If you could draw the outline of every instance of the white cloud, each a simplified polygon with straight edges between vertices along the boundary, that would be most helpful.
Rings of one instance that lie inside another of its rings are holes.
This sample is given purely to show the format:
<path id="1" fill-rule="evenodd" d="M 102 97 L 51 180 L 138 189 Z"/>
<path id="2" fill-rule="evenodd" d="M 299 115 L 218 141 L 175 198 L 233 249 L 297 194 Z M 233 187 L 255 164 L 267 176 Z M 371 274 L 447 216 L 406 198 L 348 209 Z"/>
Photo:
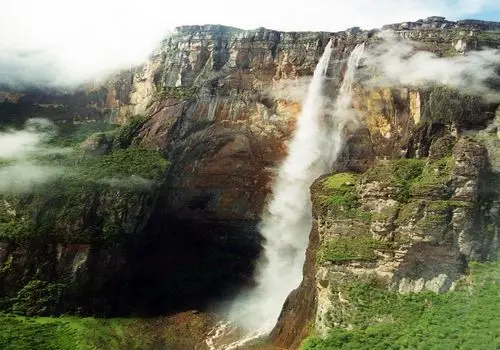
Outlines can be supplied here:
<path id="1" fill-rule="evenodd" d="M 106 178 L 98 180 L 98 182 L 109 185 L 113 187 L 122 188 L 138 188 L 143 189 L 150 190 L 154 184 L 153 180 L 143 178 L 143 177 L 135 175 L 130 176 L 117 178 Z"/>
<path id="2" fill-rule="evenodd" d="M 143 61 L 162 37 L 175 26 L 187 24 L 223 24 L 249 29 L 262 26 L 274 29 L 291 31 L 310 30 L 339 31 L 354 26 L 369 28 L 379 27 L 383 24 L 417 19 L 432 15 L 444 15 L 450 18 L 472 16 L 487 7 L 500 9 L 500 5 L 497 0 L 352 0 L 348 2 L 328 0 L 311 0 L 307 2 L 293 0 L 285 1 L 256 0 L 249 2 L 231 2 L 220 0 L 205 1 L 193 0 L 188 2 L 156 0 L 97 0 L 75 1 L 53 0 L 1 0 L 0 5 L 0 83 L 19 81 L 56 84 L 71 83 L 96 76 L 113 68 L 129 66 Z"/>
<path id="3" fill-rule="evenodd" d="M 43 145 L 43 143 L 55 135 L 56 131 L 55 125 L 46 119 L 34 118 L 27 121 L 23 130 L 13 130 L 15 129 L 0 132 L 0 160 L 5 159 L 9 160 L 16 159 L 23 159 L 29 156 L 55 153 L 59 153 L 63 151 L 57 148 L 49 148 Z"/>
<path id="4" fill-rule="evenodd" d="M 22 193 L 31 191 L 36 186 L 47 182 L 62 174 L 62 169 L 56 167 L 39 165 L 28 161 L 22 161 L 9 165 L 0 167 L 0 193 Z"/>
<path id="5" fill-rule="evenodd" d="M 489 49 L 469 52 L 465 55 L 460 55 L 452 57 L 439 57 L 428 51 L 417 51 L 414 44 L 408 41 L 398 41 L 392 38 L 388 38 L 378 45 L 372 46 L 365 52 L 364 61 L 369 79 L 368 84 L 380 86 L 410 86 L 417 87 L 432 84 L 444 85 L 471 94 L 480 96 L 489 101 L 494 102 L 500 101 L 500 93 L 488 84 L 494 78 L 497 82 L 500 78 L 497 72 L 500 62 L 500 50 Z M 378 71 L 375 75 L 370 71 L 374 68 Z"/>
<path id="6" fill-rule="evenodd" d="M 24 192 L 29 192 L 35 186 L 49 181 L 62 174 L 64 169 L 59 167 L 43 165 L 39 164 L 35 161 L 36 157 L 53 154 L 66 153 L 71 150 L 47 146 L 45 142 L 53 136 L 56 131 L 55 126 L 50 121 L 42 119 L 31 119 L 26 122 L 25 128 L 21 130 L 11 130 L 0 132 L 0 161 L 4 164 L 0 164 L 0 193 L 13 192 L 17 193 Z"/>

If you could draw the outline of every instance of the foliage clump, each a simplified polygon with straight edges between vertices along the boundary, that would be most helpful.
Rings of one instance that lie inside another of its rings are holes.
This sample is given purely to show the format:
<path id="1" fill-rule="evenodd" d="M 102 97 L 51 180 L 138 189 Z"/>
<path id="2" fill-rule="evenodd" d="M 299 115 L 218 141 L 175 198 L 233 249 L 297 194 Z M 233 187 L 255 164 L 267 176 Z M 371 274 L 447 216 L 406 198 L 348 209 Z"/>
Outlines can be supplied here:
<path id="1" fill-rule="evenodd" d="M 448 156 L 432 161 L 428 161 L 424 159 L 403 159 L 387 162 L 383 162 L 368 170 L 363 176 L 364 181 L 377 181 L 387 186 L 392 186 L 396 188 L 396 195 L 395 199 L 402 203 L 407 203 L 413 197 L 426 197 L 431 194 L 440 195 L 446 195 L 447 185 L 450 178 L 454 162 L 452 156 Z"/>
<path id="2" fill-rule="evenodd" d="M 118 128 L 119 125 L 102 122 L 91 122 L 79 124 L 67 123 L 57 124 L 58 133 L 46 143 L 51 146 L 61 147 L 76 148 L 84 141 L 92 135 L 98 133 L 106 134 L 112 132 Z"/>
<path id="3" fill-rule="evenodd" d="M 370 281 L 355 282 L 345 286 L 347 298 L 352 307 L 347 320 L 351 329 L 333 328 L 325 339 L 315 337 L 307 339 L 302 345 L 302 350 L 350 349 L 354 350 L 375 349 L 470 349 L 478 350 L 497 349 L 500 345 L 500 325 L 498 296 L 500 292 L 500 262 L 494 262 L 485 264 L 471 263 L 471 274 L 457 286 L 455 291 L 439 294 L 428 292 L 402 294 L 385 289 Z"/>
<path id="4" fill-rule="evenodd" d="M 407 158 L 386 162 L 382 162 L 369 170 L 363 175 L 363 179 L 370 182 L 375 181 L 379 182 L 387 186 L 391 186 L 396 188 L 396 200 L 405 203 L 409 200 L 412 183 L 421 175 L 425 166 L 425 160 L 412 158 L 406 159 Z"/>
<path id="5" fill-rule="evenodd" d="M 147 149 L 135 148 L 119 149 L 108 154 L 98 157 L 91 157 L 82 162 L 80 167 L 74 175 L 83 180 L 102 179 L 108 177 L 120 178 L 119 177 L 137 176 L 153 180 L 157 180 L 161 178 L 169 163 L 158 151 Z"/>
<path id="6" fill-rule="evenodd" d="M 176 317 L 161 317 L 145 319 L 129 318 L 102 318 L 61 316 L 57 317 L 27 317 L 0 313 L 0 350 L 88 350 L 105 349 L 142 350 L 165 349 L 194 349 L 198 344 L 202 343 L 211 326 L 210 320 L 201 314 L 184 313 Z"/>
<path id="7" fill-rule="evenodd" d="M 338 173 L 325 178 L 322 182 L 322 186 L 327 195 L 323 197 L 323 201 L 324 205 L 339 206 L 346 210 L 355 209 L 358 205 L 358 198 L 355 192 L 355 186 L 357 179 L 356 175 L 351 173 Z"/>
<path id="8" fill-rule="evenodd" d="M 342 262 L 355 260 L 360 261 L 373 261 L 377 259 L 376 250 L 387 248 L 387 244 L 384 242 L 367 235 L 361 235 L 357 236 L 345 236 L 329 239 L 322 244 L 318 252 L 318 259 L 320 263 L 329 262 Z"/>
<path id="9" fill-rule="evenodd" d="M 142 127 L 146 122 L 148 118 L 142 115 L 137 115 L 132 117 L 124 124 L 117 129 L 113 130 L 109 135 L 113 140 L 113 148 L 126 148 L 130 146 Z"/>
<path id="10" fill-rule="evenodd" d="M 179 87 L 171 87 L 157 86 L 156 91 L 156 97 L 159 99 L 171 99 L 186 100 L 191 98 L 195 96 L 198 92 L 198 87 L 195 86 L 191 87 L 177 86 Z"/>
<path id="11" fill-rule="evenodd" d="M 141 207 L 145 197 L 152 195 L 152 191 L 160 185 L 169 163 L 159 151 L 130 145 L 139 125 L 144 122 L 144 118 L 133 118 L 130 122 L 110 132 L 91 134 L 91 138 L 99 135 L 114 139 L 119 147 L 97 155 L 80 151 L 75 147 L 73 151 L 39 156 L 30 161 L 45 167 L 53 167 L 60 170 L 51 180 L 40 185 L 34 185 L 28 193 L 14 193 L 3 196 L 0 202 L 0 239 L 9 242 L 21 242 L 38 238 L 46 240 L 49 236 L 61 242 L 90 242 L 96 240 L 113 241 L 122 235 L 122 221 L 127 220 L 127 213 Z M 51 145 L 76 145 L 76 141 L 80 142 L 80 135 L 95 131 L 96 122 L 92 126 L 77 128 L 73 125 L 63 128 L 58 136 L 47 141 Z M 69 142 L 72 134 L 75 138 L 75 143 Z"/>
<path id="12" fill-rule="evenodd" d="M 16 314 L 30 316 L 39 316 L 52 314 L 56 311 L 56 307 L 64 288 L 64 284 L 60 283 L 54 283 L 35 279 L 30 281 L 21 289 L 20 289 L 15 297 L 11 299 L 12 307 L 12 312 Z"/>
<path id="13" fill-rule="evenodd" d="M 447 187 L 453 169 L 454 161 L 452 157 L 444 157 L 440 159 L 429 163 L 423 168 L 422 174 L 411 182 L 410 187 L 410 192 L 413 197 L 424 197 L 430 194 L 446 195 Z"/>

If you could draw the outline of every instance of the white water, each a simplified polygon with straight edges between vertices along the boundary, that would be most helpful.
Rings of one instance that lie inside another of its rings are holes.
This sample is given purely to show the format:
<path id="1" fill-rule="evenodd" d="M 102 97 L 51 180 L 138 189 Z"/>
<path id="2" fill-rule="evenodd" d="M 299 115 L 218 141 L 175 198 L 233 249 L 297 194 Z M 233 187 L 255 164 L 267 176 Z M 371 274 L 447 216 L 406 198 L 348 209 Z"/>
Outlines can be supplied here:
<path id="1" fill-rule="evenodd" d="M 211 343 L 210 349 L 233 349 L 270 332 L 276 323 L 285 300 L 289 293 L 300 284 L 307 245 L 312 222 L 310 195 L 309 189 L 315 179 L 329 171 L 341 150 L 344 142 L 343 137 L 344 126 L 350 121 L 354 121 L 356 117 L 351 105 L 351 88 L 355 71 L 364 49 L 364 44 L 358 45 L 350 55 L 344 79 L 332 111 L 327 111 L 327 100 L 323 94 L 325 78 L 332 50 L 330 41 L 317 65 L 304 102 L 302 111 L 298 119 L 296 132 L 289 147 L 289 154 L 279 170 L 273 189 L 273 195 L 259 229 L 266 240 L 264 247 L 265 256 L 261 259 L 256 277 L 257 287 L 240 294 L 232 304 L 229 315 L 232 324 L 240 326 L 248 332 L 242 340 L 220 347 L 213 347 L 213 337 L 206 340 Z M 235 327 L 222 323 L 214 329 L 212 336 L 220 337 L 222 331 Z"/>

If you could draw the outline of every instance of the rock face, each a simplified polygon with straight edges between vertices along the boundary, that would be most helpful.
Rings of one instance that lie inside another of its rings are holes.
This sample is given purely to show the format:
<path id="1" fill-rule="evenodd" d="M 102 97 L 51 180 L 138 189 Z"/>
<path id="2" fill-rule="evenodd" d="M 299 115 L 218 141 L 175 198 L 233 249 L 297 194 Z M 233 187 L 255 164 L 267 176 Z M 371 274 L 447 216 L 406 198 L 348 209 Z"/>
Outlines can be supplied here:
<path id="1" fill-rule="evenodd" d="M 153 314 L 202 307 L 213 298 L 220 298 L 251 279 L 254 263 L 260 252 L 260 236 L 256 228 L 270 185 L 273 169 L 286 153 L 286 145 L 301 105 L 295 96 L 302 94 L 306 86 L 300 78 L 311 74 L 330 36 L 326 33 L 284 33 L 263 29 L 246 31 L 220 26 L 180 27 L 177 33 L 163 42 L 145 65 L 119 74 L 101 86 L 88 86 L 76 92 L 46 91 L 2 92 L 1 97 L 0 120 L 14 124 L 31 117 L 47 117 L 62 127 L 109 121 L 123 124 L 121 134 L 110 137 L 106 134 L 93 135 L 81 145 L 85 151 L 96 156 L 115 153 L 115 149 L 143 148 L 158 151 L 171 163 L 153 194 L 146 193 L 142 198 L 119 192 L 93 191 L 91 197 L 56 205 L 51 203 L 32 207 L 21 201 L 14 208 L 25 208 L 27 213 L 56 211 L 71 212 L 77 201 L 86 207 L 74 218 L 58 218 L 61 227 L 50 226 L 40 241 L 5 241 L 1 251 L 3 298 L 10 300 L 32 280 L 56 282 L 63 279 L 68 282 L 69 290 L 59 310 L 103 315 L 137 313 Z M 124 239 L 110 244 L 86 234 L 90 226 L 99 235 L 104 226 L 94 224 L 112 216 L 119 218 L 109 226 L 111 231 L 120 231 Z M 340 32 L 335 37 L 335 57 L 344 58 L 359 38 Z M 105 208 L 117 208 L 113 214 Z"/>
<path id="2" fill-rule="evenodd" d="M 137 148 L 157 151 L 170 162 L 154 190 L 132 194 L 114 190 L 97 190 L 81 200 L 85 208 L 72 219 L 64 218 L 37 240 L 7 241 L 0 243 L 0 299 L 9 300 L 30 290 L 32 280 L 51 282 L 52 291 L 63 278 L 70 287 L 61 297 L 56 296 L 58 311 L 106 315 L 140 313 L 149 315 L 205 307 L 210 301 L 230 295 L 242 284 L 251 283 L 253 268 L 260 251 L 261 238 L 256 228 L 272 183 L 273 170 L 284 157 L 308 80 L 330 37 L 334 48 L 328 74 L 332 78 L 324 93 L 335 96 L 344 72 L 346 58 L 357 43 L 366 42 L 369 46 L 378 40 L 378 32 L 355 29 L 337 33 L 285 33 L 264 29 L 246 31 L 217 25 L 183 27 L 162 42 L 145 65 L 118 74 L 102 85 L 90 86 L 75 92 L 48 91 L 0 92 L 0 121 L 12 123 L 32 117 L 46 117 L 61 125 L 100 121 L 122 124 L 121 134 L 111 137 L 107 134 L 93 135 L 82 146 L 86 152 L 100 156 Z M 345 150 L 333 170 L 344 175 L 326 183 L 322 178 L 313 186 L 314 222 L 301 286 L 289 296 L 272 338 L 279 347 L 295 349 L 313 329 L 323 333 L 331 326 L 350 326 L 342 320 L 350 308 L 337 285 L 373 275 L 387 287 L 401 292 L 425 290 L 444 291 L 450 289 L 464 271 L 467 261 L 493 258 L 498 249 L 498 193 L 487 186 L 495 176 L 495 125 L 481 134 L 493 119 L 497 106 L 440 86 L 415 89 L 404 87 L 372 87 L 357 83 L 353 89 L 353 105 L 362 121 L 356 130 L 349 130 Z M 451 22 L 435 17 L 424 20 L 388 26 L 401 38 L 419 41 L 421 49 L 430 50 L 441 56 L 457 55 L 482 46 L 500 47 L 499 23 L 471 21 Z M 15 208 L 30 208 L 25 202 L 6 202 L 0 203 L 0 221 Z M 58 205 L 47 203 L 27 212 L 26 216 L 54 209 L 72 209 L 74 202 Z M 122 236 L 110 243 L 100 236 L 106 228 Z M 89 239 L 86 231 L 93 232 L 98 239 Z"/>
<path id="3" fill-rule="evenodd" d="M 349 176 L 347 182 L 345 173 L 337 174 L 317 181 L 313 188 L 315 230 L 319 236 L 319 248 L 316 252 L 317 269 L 315 273 L 317 299 L 316 330 L 323 335 L 331 326 L 350 327 L 347 316 L 351 311 L 349 301 L 341 291 L 343 287 L 371 279 L 376 279 L 378 284 L 403 293 L 427 290 L 441 292 L 451 289 L 464 272 L 467 261 L 492 259 L 496 257 L 500 249 L 497 238 L 498 217 L 496 207 L 500 190 L 490 180 L 498 178 L 498 174 L 492 172 L 486 149 L 476 140 L 463 137 L 451 138 L 447 135 L 437 139 L 431 144 L 429 156 L 425 158 L 380 161 L 362 174 Z M 435 151 L 444 152 L 444 138 L 447 145 L 446 155 L 436 159 Z M 351 198 L 352 203 L 334 204 L 342 203 L 338 198 Z"/>
<path id="4" fill-rule="evenodd" d="M 346 291 L 352 286 L 369 282 L 385 288 L 403 293 L 425 291 L 443 292 L 452 289 L 465 272 L 468 261 L 495 259 L 499 253 L 498 234 L 499 219 L 496 208 L 499 195 L 496 150 L 498 146 L 494 116 L 499 104 L 489 104 L 443 87 L 411 88 L 375 88 L 357 84 L 353 90 L 353 105 L 362 121 L 357 130 L 349 133 L 344 151 L 333 170 L 333 175 L 317 180 L 312 188 L 313 226 L 302 285 L 290 294 L 272 337 L 279 347 L 296 349 L 306 333 L 324 335 L 333 327 L 352 328 L 348 316 L 356 312 L 349 301 Z M 430 18 L 422 21 L 385 26 L 395 32 L 397 36 L 418 41 L 424 48 L 442 56 L 461 54 L 465 50 L 486 45 L 498 47 L 498 24 L 473 21 L 449 22 L 441 18 Z M 310 308 L 314 303 L 316 311 L 311 313 Z"/>

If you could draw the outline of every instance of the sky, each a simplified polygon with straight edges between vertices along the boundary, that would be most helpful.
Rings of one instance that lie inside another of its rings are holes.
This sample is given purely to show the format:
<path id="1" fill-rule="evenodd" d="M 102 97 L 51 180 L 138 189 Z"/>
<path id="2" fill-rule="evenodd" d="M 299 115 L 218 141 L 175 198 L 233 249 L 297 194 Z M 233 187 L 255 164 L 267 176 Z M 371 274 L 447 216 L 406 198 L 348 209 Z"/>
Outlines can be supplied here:
<path id="1" fill-rule="evenodd" d="M 377 28 L 385 24 L 418 19 L 433 15 L 441 15 L 451 19 L 471 18 L 500 21 L 500 0 L 309 0 L 305 1 L 287 0 L 253 0 L 249 1 L 197 0 L 186 1 L 144 0 L 0 0 L 0 83 L 34 80 L 41 84 L 71 83 L 98 76 L 116 68 L 124 68 L 143 62 L 161 39 L 178 25 L 195 24 L 223 24 L 248 29 L 260 27 L 289 31 L 338 31 L 357 26 L 367 29 Z"/>

